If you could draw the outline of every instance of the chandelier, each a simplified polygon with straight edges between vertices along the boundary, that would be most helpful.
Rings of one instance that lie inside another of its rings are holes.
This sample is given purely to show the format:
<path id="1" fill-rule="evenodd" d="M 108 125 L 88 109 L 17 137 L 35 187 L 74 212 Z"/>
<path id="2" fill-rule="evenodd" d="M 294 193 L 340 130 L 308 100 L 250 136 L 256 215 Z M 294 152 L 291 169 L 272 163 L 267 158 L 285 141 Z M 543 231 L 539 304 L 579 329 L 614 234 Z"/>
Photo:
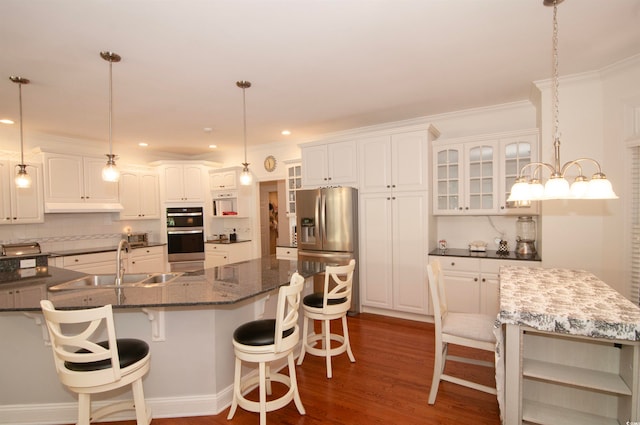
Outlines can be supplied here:
<path id="1" fill-rule="evenodd" d="M 109 152 L 107 155 L 107 162 L 102 171 L 102 180 L 109 182 L 118 182 L 120 175 L 120 173 L 116 166 L 115 160 L 117 156 L 112 153 L 112 117 L 113 113 L 112 74 L 112 66 L 113 62 L 118 62 L 122 59 L 118 54 L 107 51 L 103 51 L 99 53 L 103 59 L 109 62 Z"/>
<path id="2" fill-rule="evenodd" d="M 15 166 L 18 168 L 15 178 L 15 183 L 17 188 L 29 188 L 31 185 L 31 178 L 27 172 L 24 157 L 23 130 L 23 119 L 22 96 L 22 84 L 29 84 L 30 80 L 17 76 L 11 76 L 10 79 L 13 82 L 18 84 L 19 90 L 19 106 L 20 128 L 20 148 L 21 162 Z"/>
<path id="3" fill-rule="evenodd" d="M 617 199 L 610 182 L 602 171 L 600 164 L 595 159 L 582 157 L 567 162 L 561 166 L 560 155 L 559 108 L 558 45 L 558 34 L 557 5 L 564 0 L 544 0 L 544 6 L 553 6 L 553 75 L 552 79 L 553 99 L 553 129 L 554 163 L 534 162 L 524 165 L 521 169 L 515 183 L 512 187 L 507 201 L 516 203 L 518 205 L 526 205 L 535 200 L 566 199 Z M 583 173 L 583 166 L 586 162 L 591 164 L 598 170 L 588 179 Z M 566 177 L 567 170 L 572 167 L 577 168 L 578 175 L 570 185 Z M 550 175 L 544 186 L 539 176 L 545 169 L 549 171 Z M 525 175 L 526 169 L 533 169 L 532 179 L 528 179 Z"/>
<path id="4" fill-rule="evenodd" d="M 250 185 L 252 181 L 252 177 L 251 173 L 248 168 L 249 163 L 247 161 L 247 141 L 246 118 L 246 109 L 245 90 L 251 86 L 251 82 L 243 80 L 236 82 L 236 85 L 242 89 L 243 95 L 243 119 L 244 151 L 244 155 L 243 170 L 240 176 L 240 183 L 243 185 Z"/>

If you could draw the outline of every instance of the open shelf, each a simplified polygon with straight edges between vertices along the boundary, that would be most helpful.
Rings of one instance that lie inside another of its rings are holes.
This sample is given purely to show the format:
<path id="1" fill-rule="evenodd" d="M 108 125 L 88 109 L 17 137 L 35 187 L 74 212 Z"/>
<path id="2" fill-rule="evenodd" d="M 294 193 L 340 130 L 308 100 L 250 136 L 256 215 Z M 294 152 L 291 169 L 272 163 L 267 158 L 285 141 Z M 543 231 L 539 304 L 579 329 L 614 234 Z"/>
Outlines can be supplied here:
<path id="1" fill-rule="evenodd" d="M 527 423 L 545 425 L 555 425 L 559 424 L 570 425 L 619 425 L 620 423 L 617 419 L 600 416 L 565 408 L 524 399 L 523 403 L 522 420 Z"/>

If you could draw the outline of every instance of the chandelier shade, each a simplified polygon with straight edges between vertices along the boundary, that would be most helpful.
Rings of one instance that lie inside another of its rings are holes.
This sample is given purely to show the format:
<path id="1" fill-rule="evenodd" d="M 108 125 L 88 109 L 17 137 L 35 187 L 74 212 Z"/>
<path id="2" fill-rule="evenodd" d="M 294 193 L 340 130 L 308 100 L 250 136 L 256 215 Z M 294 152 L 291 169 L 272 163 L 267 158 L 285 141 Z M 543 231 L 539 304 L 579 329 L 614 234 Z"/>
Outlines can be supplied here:
<path id="1" fill-rule="evenodd" d="M 548 6 L 553 6 L 553 74 L 552 78 L 553 100 L 553 125 L 554 163 L 534 162 L 527 164 L 522 167 L 514 184 L 511 188 L 507 201 L 525 205 L 533 201 L 559 199 L 618 199 L 611 184 L 603 172 L 599 162 L 591 158 L 580 158 L 567 162 L 561 166 L 560 155 L 559 108 L 558 45 L 558 30 L 557 7 L 563 0 L 544 0 L 543 5 Z M 597 170 L 590 179 L 583 175 L 583 166 L 590 163 Z M 571 168 L 576 168 L 578 173 L 571 185 L 567 179 L 567 171 Z M 543 172 L 549 171 L 549 177 L 544 186 L 540 179 Z M 527 177 L 527 170 L 531 178 Z"/>

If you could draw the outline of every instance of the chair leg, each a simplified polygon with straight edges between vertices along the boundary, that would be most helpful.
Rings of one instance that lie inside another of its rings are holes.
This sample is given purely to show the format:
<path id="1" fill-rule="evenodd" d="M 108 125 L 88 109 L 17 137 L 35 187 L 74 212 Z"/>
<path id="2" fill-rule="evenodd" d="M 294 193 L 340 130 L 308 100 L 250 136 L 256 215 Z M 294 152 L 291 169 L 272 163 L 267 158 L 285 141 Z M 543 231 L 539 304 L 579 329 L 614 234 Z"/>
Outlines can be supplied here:
<path id="1" fill-rule="evenodd" d="M 308 342 L 308 326 L 309 320 L 305 315 L 303 318 L 303 333 L 301 346 L 301 350 L 300 354 L 298 358 L 297 365 L 302 365 L 305 356 L 306 350 L 306 346 Z"/>
<path id="2" fill-rule="evenodd" d="M 140 378 L 132 383 L 132 390 L 133 396 L 136 415 L 136 419 L 137 425 L 148 425 L 151 421 L 151 417 L 150 412 L 147 407 L 146 401 L 144 397 L 144 393 L 143 389 L 142 378 Z"/>
<path id="3" fill-rule="evenodd" d="M 264 362 L 260 362 L 259 365 L 259 409 L 260 425 L 266 425 L 266 367 Z"/>
<path id="4" fill-rule="evenodd" d="M 435 402 L 439 385 L 439 384 L 444 367 L 444 350 L 446 350 L 446 344 L 443 344 L 441 338 L 438 336 L 436 336 L 435 345 L 435 354 L 433 376 L 431 387 L 428 400 L 428 404 L 433 405 Z"/>
<path id="5" fill-rule="evenodd" d="M 347 319 L 346 315 L 342 317 L 343 334 L 344 338 L 344 344 L 346 344 L 346 348 L 348 356 L 351 362 L 353 363 L 355 362 L 355 358 L 353 354 L 351 349 L 348 331 Z"/>
<path id="6" fill-rule="evenodd" d="M 271 377 L 270 365 L 266 363 L 265 368 L 265 382 L 266 394 L 271 396 L 272 392 Z"/>
<path id="7" fill-rule="evenodd" d="M 301 415 L 305 415 L 306 413 L 305 409 L 303 405 L 299 394 L 297 380 L 293 355 L 292 351 L 288 356 L 288 362 L 290 382 L 291 388 L 293 391 L 294 402 L 298 410 Z"/>
<path id="8" fill-rule="evenodd" d="M 235 413 L 238 406 L 238 396 L 241 390 L 241 360 L 236 357 L 235 362 L 235 368 L 233 389 L 232 404 L 228 413 L 227 420 L 232 419 Z"/>
<path id="9" fill-rule="evenodd" d="M 77 425 L 89 425 L 91 418 L 91 398 L 90 394 L 79 393 L 78 406 L 78 421 Z"/>
<path id="10" fill-rule="evenodd" d="M 326 357 L 327 377 L 332 379 L 331 355 L 331 345 L 330 320 L 323 320 L 323 324 L 324 348 L 326 353 Z"/>

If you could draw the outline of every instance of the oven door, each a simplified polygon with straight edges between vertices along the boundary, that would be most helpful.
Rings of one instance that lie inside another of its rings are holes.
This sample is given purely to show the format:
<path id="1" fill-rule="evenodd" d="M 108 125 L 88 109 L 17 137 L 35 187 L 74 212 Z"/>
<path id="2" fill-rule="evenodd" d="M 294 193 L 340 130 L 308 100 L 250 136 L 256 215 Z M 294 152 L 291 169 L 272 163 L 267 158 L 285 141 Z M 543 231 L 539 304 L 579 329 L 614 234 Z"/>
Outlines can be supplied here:
<path id="1" fill-rule="evenodd" d="M 168 258 L 169 262 L 181 261 L 204 260 L 205 256 L 204 241 L 204 228 L 169 228 L 167 231 L 167 238 Z"/>

